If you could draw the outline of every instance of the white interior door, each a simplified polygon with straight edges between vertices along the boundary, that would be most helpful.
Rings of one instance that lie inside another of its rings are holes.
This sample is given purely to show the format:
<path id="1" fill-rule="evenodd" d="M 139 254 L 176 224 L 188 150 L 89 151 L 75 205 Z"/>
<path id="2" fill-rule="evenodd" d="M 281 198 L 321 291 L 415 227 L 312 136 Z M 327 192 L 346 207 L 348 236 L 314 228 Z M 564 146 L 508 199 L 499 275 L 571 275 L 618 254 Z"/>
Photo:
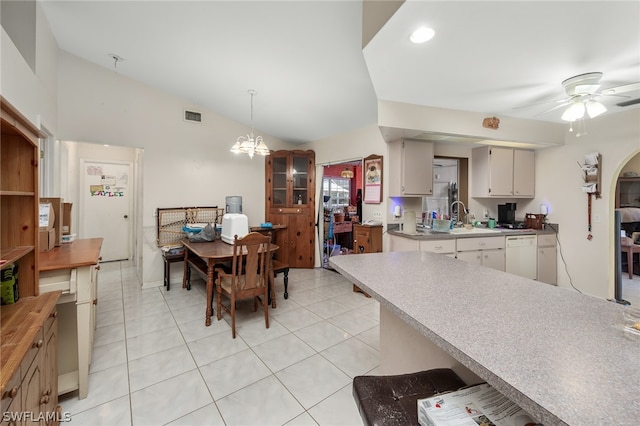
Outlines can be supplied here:
<path id="1" fill-rule="evenodd" d="M 79 228 L 80 238 L 104 238 L 101 253 L 102 261 L 125 260 L 131 258 L 131 232 L 133 197 L 133 165 L 129 162 L 103 162 L 87 160 L 81 160 Z"/>

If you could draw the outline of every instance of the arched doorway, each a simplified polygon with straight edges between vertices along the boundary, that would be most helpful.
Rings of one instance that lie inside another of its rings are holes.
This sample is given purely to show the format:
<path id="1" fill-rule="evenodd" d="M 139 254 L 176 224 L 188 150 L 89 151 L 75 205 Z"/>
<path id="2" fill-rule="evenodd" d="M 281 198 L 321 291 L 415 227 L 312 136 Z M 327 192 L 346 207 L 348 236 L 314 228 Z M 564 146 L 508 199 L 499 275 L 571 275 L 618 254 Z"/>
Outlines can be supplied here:
<path id="1" fill-rule="evenodd" d="M 621 227 L 627 237 L 631 238 L 633 243 L 640 242 L 640 150 L 630 156 L 616 177 L 614 209 L 620 211 L 621 221 Z M 640 306 L 640 253 L 631 253 L 631 262 L 629 262 L 627 252 L 621 255 L 622 268 L 621 281 L 621 293 L 617 299 L 628 301 L 635 306 Z M 613 232 L 618 232 L 614 224 Z"/>

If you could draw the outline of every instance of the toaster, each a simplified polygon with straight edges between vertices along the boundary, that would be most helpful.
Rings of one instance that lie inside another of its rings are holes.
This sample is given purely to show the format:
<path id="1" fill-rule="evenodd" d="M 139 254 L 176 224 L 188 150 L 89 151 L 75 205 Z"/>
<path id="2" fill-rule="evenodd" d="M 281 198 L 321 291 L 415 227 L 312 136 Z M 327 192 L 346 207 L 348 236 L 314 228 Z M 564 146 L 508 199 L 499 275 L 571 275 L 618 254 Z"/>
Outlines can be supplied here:
<path id="1" fill-rule="evenodd" d="M 249 228 L 247 215 L 236 213 L 227 213 L 223 215 L 222 223 L 221 238 L 225 243 L 232 244 L 234 243 L 234 236 L 236 235 L 241 238 L 247 235 Z"/>

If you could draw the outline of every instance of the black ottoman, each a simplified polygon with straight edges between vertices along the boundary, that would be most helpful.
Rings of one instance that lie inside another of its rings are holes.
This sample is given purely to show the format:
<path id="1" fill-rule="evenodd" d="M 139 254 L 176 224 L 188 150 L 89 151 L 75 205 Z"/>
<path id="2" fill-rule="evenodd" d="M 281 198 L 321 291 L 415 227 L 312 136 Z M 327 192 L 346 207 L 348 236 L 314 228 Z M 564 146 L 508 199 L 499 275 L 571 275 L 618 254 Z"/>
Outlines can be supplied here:
<path id="1" fill-rule="evenodd" d="M 443 368 L 401 375 L 383 376 L 356 376 L 353 381 L 353 394 L 363 421 L 365 425 L 403 426 L 410 425 L 418 425 L 417 400 L 433 396 L 440 393 L 457 390 L 467 385 L 451 370 Z"/>

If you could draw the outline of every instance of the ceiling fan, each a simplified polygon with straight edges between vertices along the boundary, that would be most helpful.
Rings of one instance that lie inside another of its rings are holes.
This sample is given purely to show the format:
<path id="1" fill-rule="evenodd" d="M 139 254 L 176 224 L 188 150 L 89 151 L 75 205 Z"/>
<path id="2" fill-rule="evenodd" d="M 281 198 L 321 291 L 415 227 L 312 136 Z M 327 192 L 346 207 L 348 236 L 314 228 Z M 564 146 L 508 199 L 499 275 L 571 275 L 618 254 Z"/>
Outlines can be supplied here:
<path id="1" fill-rule="evenodd" d="M 608 110 L 599 100 L 604 96 L 615 96 L 625 98 L 630 97 L 621 94 L 640 90 L 640 82 L 627 84 L 598 91 L 601 86 L 600 81 L 603 75 L 601 72 L 591 72 L 574 76 L 562 81 L 562 85 L 565 90 L 567 97 L 561 100 L 556 101 L 556 105 L 539 114 L 546 113 L 568 105 L 561 118 L 565 121 L 572 122 L 576 120 L 585 118 L 585 114 L 591 118 L 595 118 Z M 615 105 L 620 107 L 624 107 L 640 103 L 640 98 L 623 100 Z"/>

